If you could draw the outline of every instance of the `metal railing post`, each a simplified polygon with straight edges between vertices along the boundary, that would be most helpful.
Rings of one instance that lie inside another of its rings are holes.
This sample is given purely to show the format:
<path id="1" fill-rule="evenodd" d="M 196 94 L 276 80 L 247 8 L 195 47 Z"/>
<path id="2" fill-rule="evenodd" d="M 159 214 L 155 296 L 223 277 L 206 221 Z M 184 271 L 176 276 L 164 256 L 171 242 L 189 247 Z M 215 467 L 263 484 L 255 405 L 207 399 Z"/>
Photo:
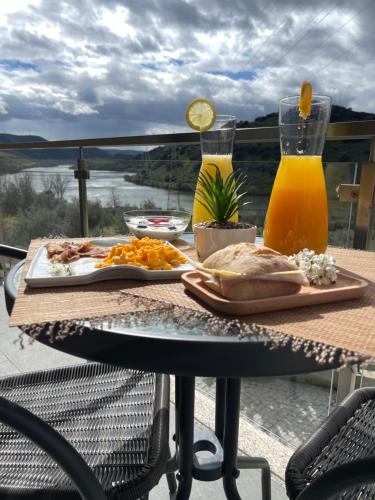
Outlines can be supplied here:
<path id="1" fill-rule="evenodd" d="M 170 201 L 171 191 L 173 183 L 173 178 L 172 173 L 174 167 L 176 170 L 176 147 L 177 146 L 174 145 L 170 146 L 171 150 L 171 157 L 169 162 L 168 171 L 168 183 L 167 204 L 167 209 L 170 209 Z"/>
<path id="2" fill-rule="evenodd" d="M 375 136 L 371 142 L 369 161 L 362 164 L 361 175 L 359 187 L 357 212 L 354 235 L 353 247 L 360 249 L 368 249 L 370 241 L 374 218 L 375 200 Z"/>
<path id="3" fill-rule="evenodd" d="M 86 168 L 86 162 L 83 156 L 83 147 L 79 148 L 80 153 L 80 157 L 77 161 L 77 170 L 74 171 L 74 175 L 77 180 L 78 178 L 79 197 L 80 219 L 80 233 L 82 237 L 88 237 L 88 221 L 87 198 L 87 191 L 86 180 L 89 179 L 89 172 Z"/>

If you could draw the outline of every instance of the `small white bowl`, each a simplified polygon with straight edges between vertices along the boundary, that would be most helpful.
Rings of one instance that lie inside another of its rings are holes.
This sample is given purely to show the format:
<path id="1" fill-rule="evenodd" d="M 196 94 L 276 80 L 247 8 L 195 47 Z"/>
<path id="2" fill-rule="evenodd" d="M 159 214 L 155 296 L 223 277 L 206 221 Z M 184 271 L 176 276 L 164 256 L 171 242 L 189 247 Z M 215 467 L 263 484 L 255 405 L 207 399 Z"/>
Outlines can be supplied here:
<path id="1" fill-rule="evenodd" d="M 148 236 L 152 238 L 164 240 L 168 241 L 172 241 L 180 237 L 186 229 L 190 221 L 191 214 L 187 212 L 179 210 L 135 210 L 124 212 L 124 218 L 130 232 L 138 238 Z"/>

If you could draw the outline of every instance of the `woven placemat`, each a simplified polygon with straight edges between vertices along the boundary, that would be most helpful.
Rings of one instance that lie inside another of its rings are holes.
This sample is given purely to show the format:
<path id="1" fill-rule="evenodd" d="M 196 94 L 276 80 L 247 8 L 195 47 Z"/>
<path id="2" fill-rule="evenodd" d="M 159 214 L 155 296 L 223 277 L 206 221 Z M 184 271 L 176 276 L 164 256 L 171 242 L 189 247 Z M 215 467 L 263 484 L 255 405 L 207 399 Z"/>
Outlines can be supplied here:
<path id="1" fill-rule="evenodd" d="M 309 351 L 324 352 L 324 346 L 335 347 L 346 350 L 348 359 L 352 356 L 361 358 L 375 357 L 375 253 L 363 251 L 337 248 L 330 248 L 329 253 L 334 256 L 337 265 L 342 268 L 366 279 L 369 284 L 363 297 L 359 299 L 265 313 L 252 315 L 239 318 L 240 322 L 251 326 L 248 332 L 257 331 L 254 325 L 261 327 L 262 333 L 267 333 L 275 339 L 280 339 L 283 343 L 287 339 L 293 339 L 296 347 L 304 347 Z M 168 284 L 164 283 L 147 285 L 143 283 L 134 288 L 134 284 L 126 285 L 122 293 L 143 299 L 134 302 L 138 305 L 149 303 L 164 302 L 185 309 L 219 316 L 205 305 L 186 292 L 182 283 Z"/>
<path id="2" fill-rule="evenodd" d="M 352 356 L 361 358 L 375 357 L 375 253 L 349 249 L 330 248 L 329 253 L 333 255 L 337 265 L 364 278 L 370 283 L 362 299 L 306 307 L 241 317 L 239 333 L 244 335 L 261 330 L 277 341 L 293 339 L 295 347 L 303 347 L 308 355 L 324 352 L 325 347 L 330 347 L 332 353 L 335 348 L 345 349 L 348 359 Z M 205 315 L 213 320 L 209 325 L 219 318 L 224 321 L 218 325 L 223 335 L 231 329 L 223 327 L 226 323 L 233 326 L 233 322 L 228 321 L 199 302 L 192 296 L 187 294 L 181 282 L 148 282 L 116 280 L 83 286 L 42 289 L 28 289 L 22 277 L 18 294 L 10 322 L 10 326 L 20 326 L 69 320 L 90 320 L 124 316 L 133 313 L 170 308 L 179 321 L 190 321 L 191 316 L 185 312 L 190 311 L 199 315 Z M 32 259 L 39 247 L 49 240 L 35 240 L 31 242 L 23 273 L 25 275 Z M 182 250 L 192 256 L 195 250 L 185 242 L 181 241 L 177 244 Z"/>

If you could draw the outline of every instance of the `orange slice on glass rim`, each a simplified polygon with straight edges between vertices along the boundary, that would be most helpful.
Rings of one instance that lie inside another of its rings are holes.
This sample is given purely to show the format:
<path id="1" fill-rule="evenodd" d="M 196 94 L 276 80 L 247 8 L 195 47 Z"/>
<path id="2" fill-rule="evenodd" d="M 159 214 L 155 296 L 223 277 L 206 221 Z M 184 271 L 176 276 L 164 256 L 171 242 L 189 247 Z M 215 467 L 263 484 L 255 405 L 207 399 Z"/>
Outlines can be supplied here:
<path id="1" fill-rule="evenodd" d="M 305 81 L 303 81 L 301 85 L 301 88 L 299 102 L 299 116 L 305 120 L 306 119 L 310 116 L 311 112 L 312 92 L 312 86 L 309 82 Z"/>
<path id="2" fill-rule="evenodd" d="M 207 130 L 212 127 L 215 121 L 216 117 L 216 111 L 215 107 L 213 103 L 207 99 L 201 98 L 196 98 L 191 101 L 188 105 L 185 112 L 185 117 L 188 124 L 192 129 L 202 132 Z"/>

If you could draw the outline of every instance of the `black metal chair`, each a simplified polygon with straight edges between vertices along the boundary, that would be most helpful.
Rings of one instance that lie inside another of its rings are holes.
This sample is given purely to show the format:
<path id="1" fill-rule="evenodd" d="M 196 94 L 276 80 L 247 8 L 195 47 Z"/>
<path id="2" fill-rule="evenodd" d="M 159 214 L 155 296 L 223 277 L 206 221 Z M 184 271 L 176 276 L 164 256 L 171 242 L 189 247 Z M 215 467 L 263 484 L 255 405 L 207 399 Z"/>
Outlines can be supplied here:
<path id="1" fill-rule="evenodd" d="M 106 500 L 107 498 L 97 479 L 82 458 L 70 444 L 59 434 L 44 422 L 28 411 L 18 405 L 10 402 L 4 398 L 0 396 L 0 421 L 18 432 L 27 438 L 26 443 L 30 440 L 37 446 L 46 452 L 61 468 L 71 480 L 84 500 Z M 12 460 L 16 462 L 16 457 L 9 453 L 8 466 Z M 7 475 L 7 469 L 1 471 L 1 475 Z"/>
<path id="2" fill-rule="evenodd" d="M 21 261 L 26 258 L 27 253 L 25 250 L 2 244 L 0 244 L 0 257 L 6 257 L 14 259 L 21 260 Z M 13 285 L 11 287 L 12 292 L 12 296 L 5 294 L 5 300 L 7 311 L 10 316 L 12 310 L 17 291 Z M 9 283 L 12 283 L 14 276 L 18 269 L 18 266 L 22 263 L 20 263 L 15 266 L 11 268 L 7 278 L 9 281 Z"/>
<path id="3" fill-rule="evenodd" d="M 300 447 L 292 456 L 286 469 L 286 485 L 288 497 L 292 500 L 313 500 L 318 499 L 327 500 L 331 498 L 343 500 L 362 500 L 375 499 L 375 388 L 363 388 L 355 391 L 338 406 L 332 412 L 307 442 Z"/>
<path id="4" fill-rule="evenodd" d="M 0 379 L 0 395 L 31 411 L 58 432 L 74 447 L 91 469 L 109 499 L 119 500 L 148 499 L 148 493 L 159 481 L 166 470 L 169 452 L 169 377 L 165 375 L 135 371 L 97 363 L 85 363 L 79 365 L 24 374 Z M 50 458 L 20 436 L 16 436 L 8 428 L 0 426 L 0 499 L 21 498 L 44 500 L 78 500 L 80 496 L 72 482 Z M 25 257 L 25 251 L 0 245 L 0 255 L 21 259 Z M 167 478 L 171 494 L 176 490 L 175 473 L 168 473 Z M 8 297 L 7 308 L 10 313 L 14 300 Z"/>

